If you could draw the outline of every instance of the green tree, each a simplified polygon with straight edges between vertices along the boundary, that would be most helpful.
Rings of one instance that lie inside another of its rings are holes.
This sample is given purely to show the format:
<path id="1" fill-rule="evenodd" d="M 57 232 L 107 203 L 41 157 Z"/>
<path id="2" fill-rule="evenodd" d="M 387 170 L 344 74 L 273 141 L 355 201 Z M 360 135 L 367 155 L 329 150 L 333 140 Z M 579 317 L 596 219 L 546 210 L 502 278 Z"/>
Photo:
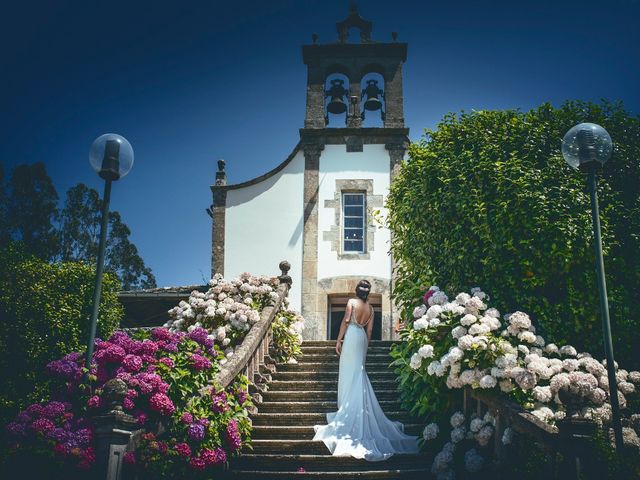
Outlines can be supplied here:
<path id="1" fill-rule="evenodd" d="M 78 261 L 95 262 L 97 254 L 98 240 L 100 225 L 100 213 L 101 201 L 97 192 L 83 184 L 78 184 L 67 191 L 64 206 L 60 213 L 60 221 L 61 261 Z"/>
<path id="2" fill-rule="evenodd" d="M 26 251 L 35 255 L 44 260 L 50 260 L 57 254 L 59 246 L 58 235 L 55 223 L 58 216 L 58 196 L 52 181 L 48 175 L 42 161 L 31 165 L 18 165 L 13 170 L 9 185 L 9 194 L 7 200 L 7 220 L 8 228 L 12 238 L 19 240 L 23 243 Z"/>
<path id="3" fill-rule="evenodd" d="M 632 350 L 640 341 L 640 310 L 634 308 L 640 300 L 640 119 L 629 115 L 620 104 L 569 102 L 557 109 L 547 104 L 528 112 L 512 111 L 482 111 L 447 115 L 434 131 L 427 131 L 423 140 L 410 146 L 408 159 L 393 183 L 388 201 L 390 227 L 393 234 L 392 251 L 396 259 L 398 279 L 394 293 L 407 314 L 427 285 L 435 284 L 452 292 L 479 285 L 491 295 L 503 313 L 520 309 L 531 314 L 541 334 L 550 341 L 573 344 L 603 358 L 602 332 L 596 283 L 590 203 L 584 177 L 566 165 L 560 153 L 561 138 L 570 127 L 584 121 L 599 123 L 608 130 L 614 142 L 614 154 L 602 173 L 599 188 L 604 252 L 616 356 L 623 365 L 638 367 L 640 359 Z"/>
<path id="4" fill-rule="evenodd" d="M 61 258 L 65 261 L 81 261 L 92 264 L 96 262 L 100 229 L 102 202 L 97 191 L 83 184 L 78 184 L 67 191 L 65 204 L 60 215 Z M 123 223 L 120 214 L 116 211 L 110 211 L 109 216 L 107 242 L 105 256 L 105 269 L 114 273 L 121 279 L 123 291 L 138 288 L 152 288 L 156 286 L 155 278 L 140 256 L 136 247 L 129 239 L 131 232 L 127 225 Z"/>
<path id="5" fill-rule="evenodd" d="M 10 240 L 10 234 L 7 215 L 7 198 L 5 185 L 4 172 L 4 168 L 2 164 L 0 164 L 0 249 L 6 246 Z"/>

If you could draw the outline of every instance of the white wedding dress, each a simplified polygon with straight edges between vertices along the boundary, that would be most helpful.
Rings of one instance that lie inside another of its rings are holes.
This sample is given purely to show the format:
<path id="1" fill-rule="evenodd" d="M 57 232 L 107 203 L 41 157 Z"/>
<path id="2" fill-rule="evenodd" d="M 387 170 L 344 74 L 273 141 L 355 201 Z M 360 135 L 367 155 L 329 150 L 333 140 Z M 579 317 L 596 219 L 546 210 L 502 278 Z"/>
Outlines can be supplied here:
<path id="1" fill-rule="evenodd" d="M 404 454 L 418 453 L 417 437 L 404 434 L 404 427 L 402 423 L 389 420 L 382 411 L 365 369 L 365 364 L 368 342 L 365 328 L 357 323 L 354 312 L 356 307 L 352 303 L 352 314 L 345 334 L 339 362 L 339 374 L 337 403 L 338 411 L 327 413 L 327 425 L 315 425 L 314 441 L 323 441 L 333 456 L 350 456 L 371 461 L 382 461 L 397 453 Z"/>

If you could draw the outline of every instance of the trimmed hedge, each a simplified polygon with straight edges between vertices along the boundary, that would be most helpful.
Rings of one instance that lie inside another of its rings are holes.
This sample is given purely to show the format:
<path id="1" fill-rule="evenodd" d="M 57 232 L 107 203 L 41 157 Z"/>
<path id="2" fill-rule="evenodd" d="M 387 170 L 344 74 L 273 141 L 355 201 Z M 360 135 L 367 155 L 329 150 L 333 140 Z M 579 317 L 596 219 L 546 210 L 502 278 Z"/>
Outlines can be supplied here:
<path id="1" fill-rule="evenodd" d="M 403 317 L 409 319 L 414 303 L 427 286 L 436 284 L 450 291 L 462 291 L 479 285 L 492 296 L 494 304 L 505 313 L 517 308 L 530 313 L 541 335 L 559 344 L 570 343 L 599 357 L 604 357 L 598 295 L 596 284 L 590 202 L 585 178 L 565 164 L 560 151 L 561 140 L 566 131 L 575 124 L 587 121 L 600 124 L 608 130 L 614 142 L 614 154 L 602 173 L 599 188 L 603 242 L 616 359 L 629 368 L 639 368 L 640 358 L 632 349 L 640 342 L 640 294 L 640 119 L 629 115 L 620 104 L 569 102 L 557 109 L 547 104 L 528 112 L 512 111 L 480 111 L 447 115 L 434 131 L 427 131 L 423 140 L 410 146 L 408 159 L 393 183 L 387 205 L 389 209 L 388 223 L 393 235 L 392 250 L 397 263 L 396 301 L 404 308 Z"/>
<path id="2" fill-rule="evenodd" d="M 0 251 L 0 369 L 3 377 L 0 383 L 0 419 L 5 423 L 8 418 L 29 403 L 41 400 L 47 396 L 47 378 L 43 368 L 47 363 L 72 351 L 82 350 L 87 341 L 95 278 L 95 268 L 75 262 L 50 264 L 24 253 L 18 245 L 12 244 Z M 116 295 L 121 285 L 115 275 L 106 274 L 103 279 L 101 302 L 98 319 L 97 337 L 107 338 L 118 326 L 124 311 Z"/>

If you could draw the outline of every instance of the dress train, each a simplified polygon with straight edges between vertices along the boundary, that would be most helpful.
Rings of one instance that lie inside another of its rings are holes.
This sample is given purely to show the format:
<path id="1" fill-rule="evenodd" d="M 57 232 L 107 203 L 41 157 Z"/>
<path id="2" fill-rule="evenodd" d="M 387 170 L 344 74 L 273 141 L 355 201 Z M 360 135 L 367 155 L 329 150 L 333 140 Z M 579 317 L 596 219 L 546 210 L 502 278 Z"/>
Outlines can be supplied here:
<path id="1" fill-rule="evenodd" d="M 405 454 L 418 453 L 417 437 L 404 434 L 404 427 L 402 423 L 388 419 L 381 409 L 365 369 L 365 363 L 368 344 L 367 335 L 364 328 L 356 322 L 352 315 L 345 334 L 339 362 L 338 401 L 338 410 L 326 414 L 328 425 L 314 425 L 315 435 L 313 441 L 323 441 L 333 456 L 351 456 L 371 461 L 382 461 L 397 453 Z"/>

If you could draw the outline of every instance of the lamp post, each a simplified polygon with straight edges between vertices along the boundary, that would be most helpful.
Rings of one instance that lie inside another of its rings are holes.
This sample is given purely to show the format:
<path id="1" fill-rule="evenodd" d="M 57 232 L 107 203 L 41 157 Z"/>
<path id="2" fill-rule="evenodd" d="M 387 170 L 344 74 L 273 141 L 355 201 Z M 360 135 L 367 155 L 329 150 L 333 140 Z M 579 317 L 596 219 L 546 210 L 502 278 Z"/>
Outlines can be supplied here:
<path id="1" fill-rule="evenodd" d="M 615 368 L 604 265 L 602 251 L 602 247 L 597 190 L 597 171 L 610 157 L 612 150 L 612 141 L 607 131 L 601 126 L 591 123 L 581 123 L 570 129 L 565 135 L 562 141 L 562 153 L 565 160 L 570 166 L 587 174 L 587 182 L 590 193 L 595 250 L 597 279 L 600 301 L 604 346 L 606 357 L 613 425 L 617 451 L 621 450 L 623 446 L 623 440 L 619 409 L 618 392 Z"/>
<path id="2" fill-rule="evenodd" d="M 92 311 L 85 363 L 85 368 L 89 371 L 93 354 L 101 292 L 108 221 L 109 206 L 112 182 L 124 177 L 131 170 L 133 163 L 133 149 L 125 138 L 116 134 L 104 134 L 96 139 L 92 144 L 89 156 L 91 166 L 105 182 L 104 192 L 101 216 L 101 224 L 94 293 Z"/>

